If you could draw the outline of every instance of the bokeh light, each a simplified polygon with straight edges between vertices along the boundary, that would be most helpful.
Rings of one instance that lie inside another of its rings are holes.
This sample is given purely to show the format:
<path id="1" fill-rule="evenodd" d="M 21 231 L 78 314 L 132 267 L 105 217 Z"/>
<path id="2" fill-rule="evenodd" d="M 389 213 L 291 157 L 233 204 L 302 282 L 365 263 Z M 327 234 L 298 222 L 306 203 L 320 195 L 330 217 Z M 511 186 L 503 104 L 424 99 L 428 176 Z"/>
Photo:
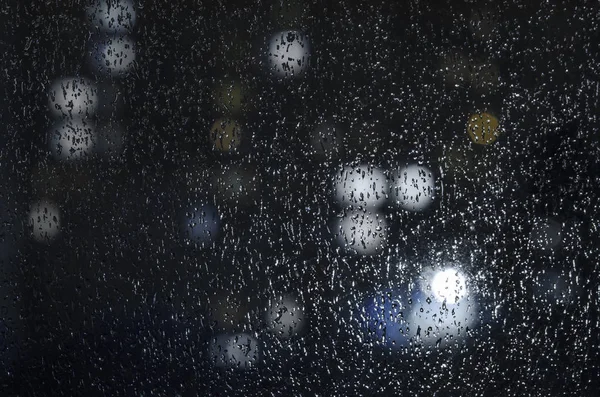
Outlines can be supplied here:
<path id="1" fill-rule="evenodd" d="M 385 174 L 379 168 L 364 164 L 357 166 L 346 166 L 334 175 L 335 199 L 338 204 L 343 206 L 354 205 L 358 205 L 368 207 L 378 207 L 384 204 L 387 198 L 387 180 Z"/>
<path id="2" fill-rule="evenodd" d="M 277 33 L 271 37 L 269 44 L 269 50 L 268 57 L 269 67 L 275 76 L 282 78 L 291 78 L 300 76 L 307 70 L 310 56 L 310 44 L 308 36 L 298 31 L 291 30 Z"/>
<path id="3" fill-rule="evenodd" d="M 473 114 L 469 119 L 467 126 L 467 131 L 470 138 L 474 143 L 482 145 L 489 145 L 496 141 L 499 133 L 498 129 L 499 125 L 499 120 L 492 114 L 485 112 L 478 114 Z"/>
<path id="4" fill-rule="evenodd" d="M 258 344 L 258 340 L 250 334 L 242 333 L 230 334 L 219 335 L 211 341 L 209 348 L 209 354 L 211 362 L 217 367 L 238 369 L 243 370 L 248 370 L 257 365 L 260 359 L 260 348 Z"/>
<path id="5" fill-rule="evenodd" d="M 86 78 L 72 77 L 55 80 L 52 84 L 49 91 L 49 107 L 53 115 L 57 117 L 65 116 L 78 117 L 82 118 L 90 116 L 95 112 L 98 105 L 98 91 L 96 85 Z"/>
<path id="6" fill-rule="evenodd" d="M 364 303 L 364 316 L 366 332 L 370 341 L 382 346 L 398 349 L 407 345 L 410 340 L 410 329 L 408 321 L 408 317 L 410 312 L 410 294 L 405 288 L 387 290 L 368 297 Z"/>
<path id="7" fill-rule="evenodd" d="M 94 67 L 101 73 L 106 73 L 114 77 L 122 76 L 128 73 L 132 68 L 136 59 L 135 44 L 133 40 L 127 36 L 111 36 L 111 37 L 100 39 L 92 51 L 90 61 Z"/>
<path id="8" fill-rule="evenodd" d="M 346 252 L 358 255 L 373 255 L 381 253 L 387 244 L 388 224 L 384 217 L 378 213 L 367 211 L 352 210 L 347 212 L 340 218 L 335 221 L 333 227 L 334 233 L 339 246 Z"/>
<path id="9" fill-rule="evenodd" d="M 201 205 L 189 207 L 182 217 L 181 226 L 184 238 L 187 242 L 203 246 L 207 245 L 213 242 L 219 233 L 221 222 L 217 209 L 213 205 L 207 204 L 201 204 Z"/>
<path id="10" fill-rule="evenodd" d="M 534 221 L 530 232 L 529 241 L 530 247 L 540 250 L 549 250 L 555 248 L 561 243 L 562 237 L 562 228 L 559 222 L 550 218 L 545 219 L 539 218 Z"/>
<path id="11" fill-rule="evenodd" d="M 52 155 L 58 160 L 63 161 L 67 161 L 80 160 L 90 156 L 95 148 L 96 138 L 96 134 L 95 129 L 91 122 L 80 119 L 66 119 L 52 127 L 49 135 L 49 144 Z"/>
<path id="12" fill-rule="evenodd" d="M 472 329 L 479 322 L 479 307 L 473 294 L 469 293 L 467 275 L 452 267 L 435 270 L 428 268 L 424 270 L 421 276 L 419 291 L 415 294 L 409 320 L 410 327 L 416 337 L 425 345 L 442 345 L 461 342 L 467 337 L 467 332 Z"/>
<path id="13" fill-rule="evenodd" d="M 91 26 L 105 32 L 118 33 L 122 33 L 131 31 L 135 24 L 136 20 L 136 11 L 132 0 L 88 0 L 88 6 L 86 12 L 88 20 Z"/>
<path id="14" fill-rule="evenodd" d="M 436 272 L 431 281 L 431 288 L 436 299 L 441 302 L 454 303 L 459 301 L 464 298 L 467 292 L 466 289 L 466 279 L 461 273 L 454 269 L 447 269 Z"/>
<path id="15" fill-rule="evenodd" d="M 42 200 L 31 204 L 28 220 L 33 239 L 39 242 L 45 243 L 49 243 L 57 237 L 60 233 L 61 221 L 60 211 L 54 203 L 46 200 Z"/>
<path id="16" fill-rule="evenodd" d="M 412 164 L 398 170 L 390 180 L 390 188 L 392 200 L 394 200 L 395 204 L 406 210 L 413 211 L 422 211 L 429 207 L 433 202 L 435 197 L 435 177 L 431 170 L 425 166 L 416 164 Z"/>
<path id="17" fill-rule="evenodd" d="M 242 128 L 237 121 L 230 119 L 218 119 L 213 124 L 210 131 L 210 139 L 214 147 L 220 151 L 225 152 L 232 151 L 240 145 L 242 137 Z"/>
<path id="18" fill-rule="evenodd" d="M 304 308 L 293 296 L 283 296 L 272 300 L 267 310 L 267 325 L 272 332 L 278 337 L 283 338 L 289 338 L 299 333 L 304 327 L 306 322 L 304 316 Z"/>

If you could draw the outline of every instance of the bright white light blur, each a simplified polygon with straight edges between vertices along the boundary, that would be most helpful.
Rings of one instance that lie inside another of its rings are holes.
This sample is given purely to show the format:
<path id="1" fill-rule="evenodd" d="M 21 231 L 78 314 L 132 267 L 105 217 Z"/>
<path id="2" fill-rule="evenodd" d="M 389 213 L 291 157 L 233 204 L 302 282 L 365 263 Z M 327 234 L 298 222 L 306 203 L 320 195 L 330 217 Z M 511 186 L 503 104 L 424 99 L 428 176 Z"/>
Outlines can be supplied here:
<path id="1" fill-rule="evenodd" d="M 92 124 L 88 121 L 80 119 L 66 119 L 53 127 L 50 131 L 49 143 L 51 152 L 56 159 L 62 161 L 71 161 L 83 159 L 90 155 L 94 149 L 96 138 L 95 130 Z"/>
<path id="2" fill-rule="evenodd" d="M 87 79 L 75 77 L 56 79 L 52 84 L 49 91 L 49 107 L 53 115 L 57 117 L 64 116 L 80 117 L 81 118 L 92 115 L 95 112 L 98 105 L 98 91 L 96 85 Z"/>
<path id="3" fill-rule="evenodd" d="M 409 320 L 409 326 L 411 330 L 411 337 L 416 337 L 425 345 L 443 344 L 450 341 L 459 342 L 466 336 L 466 331 L 476 325 L 479 320 L 479 307 L 474 295 L 469 293 L 467 276 L 454 268 L 448 268 L 435 271 L 427 267 L 423 272 L 421 277 L 420 290 L 415 294 Z"/>
<path id="4" fill-rule="evenodd" d="M 250 334 L 240 333 L 238 334 L 220 335 L 211 341 L 209 348 L 209 353 L 211 361 L 215 366 L 225 368 L 234 368 L 244 370 L 254 367 L 260 361 L 260 350 L 257 339 Z"/>
<path id="5" fill-rule="evenodd" d="M 445 301 L 448 304 L 455 304 L 465 297 L 467 293 L 466 282 L 466 277 L 454 269 L 445 269 L 447 270 L 438 271 L 433 277 L 431 281 L 431 286 L 434 296 L 438 301 L 443 302 Z"/>
<path id="6" fill-rule="evenodd" d="M 390 181 L 391 196 L 395 203 L 406 210 L 413 211 L 423 211 L 433 203 L 435 182 L 434 175 L 427 167 L 421 165 L 413 164 L 402 168 L 396 173 Z"/>
<path id="7" fill-rule="evenodd" d="M 30 209 L 28 222 L 31 229 L 33 239 L 39 242 L 48 243 L 55 239 L 60 232 L 60 212 L 57 206 L 50 201 L 42 200 L 31 205 Z"/>
<path id="8" fill-rule="evenodd" d="M 454 305 L 449 305 L 434 299 L 419 299 L 412 304 L 414 306 L 409 315 L 409 327 L 411 331 L 411 337 L 417 337 L 418 340 L 425 345 L 444 345 L 451 342 L 461 342 L 467 335 L 467 330 L 473 328 L 479 321 L 479 308 L 477 303 L 473 300 L 462 299 Z"/>
<path id="9" fill-rule="evenodd" d="M 338 156 L 342 147 L 342 136 L 339 127 L 334 124 L 327 123 L 323 123 L 314 130 L 311 137 L 311 144 L 315 154 L 321 157 L 334 158 Z"/>
<path id="10" fill-rule="evenodd" d="M 368 207 L 379 207 L 387 200 L 387 179 L 383 172 L 378 168 L 366 165 L 361 165 L 354 167 L 348 166 L 344 167 L 342 171 L 338 172 L 334 175 L 335 192 L 335 198 L 338 203 L 343 206 L 352 205 L 358 205 Z"/>
<path id="11" fill-rule="evenodd" d="M 132 0 L 88 0 L 87 14 L 90 25 L 104 32 L 122 33 L 130 31 L 134 27 L 136 19 L 136 12 L 134 8 Z"/>
<path id="12" fill-rule="evenodd" d="M 107 73 L 113 76 L 121 76 L 129 72 L 132 68 L 136 59 L 135 44 L 133 40 L 127 36 L 114 36 L 112 37 L 103 39 L 97 44 L 97 48 L 93 50 L 91 61 L 94 67 L 103 73 Z"/>
<path id="13" fill-rule="evenodd" d="M 271 331 L 275 333 L 276 336 L 283 338 L 291 337 L 301 331 L 305 323 L 303 307 L 292 296 L 287 296 L 273 301 L 267 311 L 267 324 Z"/>
<path id="14" fill-rule="evenodd" d="M 562 229 L 560 223 L 552 219 L 548 218 L 549 219 L 536 219 L 531 230 L 529 238 L 529 242 L 532 248 L 542 250 L 549 250 L 555 248 L 561 243 L 562 237 Z"/>
<path id="15" fill-rule="evenodd" d="M 189 242 L 200 244 L 207 244 L 213 242 L 220 229 L 220 219 L 216 208 L 213 205 L 207 204 L 191 207 L 187 210 L 182 218 L 181 227 L 184 234 L 184 238 Z"/>
<path id="16" fill-rule="evenodd" d="M 359 255 L 372 255 L 380 253 L 387 244 L 387 232 L 388 228 L 387 221 L 380 215 L 371 212 L 353 211 L 349 211 L 339 220 L 334 223 L 334 227 L 338 243 L 345 251 Z"/>
<path id="17" fill-rule="evenodd" d="M 307 68 L 310 56 L 309 38 L 306 35 L 298 31 L 282 31 L 272 36 L 269 43 L 269 52 L 268 56 L 269 66 L 274 75 L 280 78 L 291 78 L 300 76 Z"/>

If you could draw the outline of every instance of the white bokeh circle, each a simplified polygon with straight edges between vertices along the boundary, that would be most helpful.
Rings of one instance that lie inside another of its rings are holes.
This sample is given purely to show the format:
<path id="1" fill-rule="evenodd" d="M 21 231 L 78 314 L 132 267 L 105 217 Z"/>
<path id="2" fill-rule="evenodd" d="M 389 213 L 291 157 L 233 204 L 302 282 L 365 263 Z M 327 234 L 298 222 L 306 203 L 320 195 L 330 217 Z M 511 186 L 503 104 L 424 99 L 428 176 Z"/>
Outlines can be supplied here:
<path id="1" fill-rule="evenodd" d="M 409 315 L 408 325 L 411 332 L 411 337 L 417 337 L 417 340 L 427 346 L 440 345 L 446 345 L 453 342 L 456 343 L 463 341 L 467 336 L 467 331 L 475 326 L 479 320 L 479 307 L 476 301 L 463 299 L 458 302 L 454 305 L 448 305 L 437 300 L 419 299 L 412 305 L 414 306 Z"/>
<path id="2" fill-rule="evenodd" d="M 98 104 L 98 90 L 95 84 L 86 78 L 74 77 L 69 77 L 55 80 L 51 85 L 49 92 L 49 101 L 48 103 L 50 110 L 55 117 L 67 116 L 83 118 L 91 115 L 96 111 Z"/>
<path id="3" fill-rule="evenodd" d="M 395 173 L 390 181 L 390 185 L 391 197 L 396 204 L 406 210 L 413 211 L 423 211 L 433 203 L 435 195 L 435 178 L 433 174 L 427 167 L 421 165 L 413 164 L 402 168 Z"/>
<path id="4" fill-rule="evenodd" d="M 131 71 L 134 65 L 136 59 L 135 42 L 131 37 L 118 35 L 102 39 L 97 43 L 97 47 L 92 51 L 91 60 L 92 65 L 100 72 L 109 74 L 114 77 L 124 75 Z"/>
<path id="5" fill-rule="evenodd" d="M 134 27 L 136 20 L 136 12 L 132 0 L 89 0 L 86 12 L 90 25 L 97 28 L 103 32 L 107 32 L 122 33 L 130 31 Z"/>
<path id="6" fill-rule="evenodd" d="M 298 31 L 292 30 L 275 33 L 270 39 L 269 44 L 268 61 L 270 69 L 274 75 L 280 78 L 291 78 L 300 76 L 307 70 L 310 56 L 310 44 L 308 36 Z"/>
<path id="7" fill-rule="evenodd" d="M 28 220 L 33 239 L 39 242 L 45 243 L 49 243 L 59 235 L 60 231 L 61 220 L 60 211 L 54 203 L 46 200 L 42 200 L 34 203 L 30 206 L 30 210 Z"/>
<path id="8" fill-rule="evenodd" d="M 378 168 L 367 165 L 361 165 L 354 167 L 348 165 L 334 175 L 335 195 L 335 199 L 338 204 L 342 206 L 353 205 L 358 205 L 366 207 L 378 207 L 384 204 L 387 198 L 387 179 L 383 171 Z"/>
<path id="9" fill-rule="evenodd" d="M 95 148 L 96 140 L 96 134 L 94 126 L 88 121 L 80 119 L 67 119 L 51 127 L 49 140 L 50 150 L 55 159 L 62 161 L 71 161 L 84 159 L 92 154 Z"/>
<path id="10" fill-rule="evenodd" d="M 223 368 L 233 368 L 242 370 L 246 370 L 256 366 L 260 359 L 260 348 L 258 344 L 258 340 L 252 335 L 243 333 L 237 334 L 227 334 L 219 335 L 211 341 L 209 348 L 209 354 L 211 361 L 215 366 Z"/>
<path id="11" fill-rule="evenodd" d="M 301 331 L 305 324 L 304 311 L 303 307 L 293 296 L 285 296 L 281 298 L 273 300 L 267 310 L 267 325 L 272 332 L 278 337 L 283 338 L 289 338 Z"/>
<path id="12" fill-rule="evenodd" d="M 186 241 L 204 245 L 213 242 L 220 230 L 220 218 L 217 209 L 213 205 L 207 204 L 190 207 L 183 215 L 181 223 L 181 228 Z"/>
<path id="13" fill-rule="evenodd" d="M 376 213 L 359 211 L 349 211 L 341 218 L 334 223 L 334 228 L 337 241 L 339 246 L 348 253 L 352 253 L 358 255 L 374 255 L 379 253 L 384 249 L 387 244 L 387 239 L 388 227 L 387 222 L 383 216 Z"/>
<path id="14" fill-rule="evenodd" d="M 466 278 L 461 272 L 451 268 L 436 272 L 431 281 L 431 288 L 434 296 L 438 301 L 447 303 L 448 304 L 455 304 L 464 298 L 467 294 Z"/>

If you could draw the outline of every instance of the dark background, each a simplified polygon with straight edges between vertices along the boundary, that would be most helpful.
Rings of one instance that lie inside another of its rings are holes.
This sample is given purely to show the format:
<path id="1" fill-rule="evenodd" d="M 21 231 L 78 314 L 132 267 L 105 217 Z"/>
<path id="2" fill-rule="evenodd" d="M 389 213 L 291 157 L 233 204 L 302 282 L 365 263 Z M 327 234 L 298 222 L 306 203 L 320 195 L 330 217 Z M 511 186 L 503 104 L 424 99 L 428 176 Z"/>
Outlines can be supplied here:
<path id="1" fill-rule="evenodd" d="M 85 59 L 93 33 L 89 32 L 82 3 L 69 1 L 3 2 L 1 8 L 1 102 L 0 196 L 2 227 L 2 373 L 3 395 L 243 395 L 596 396 L 599 390 L 598 243 L 599 95 L 598 6 L 592 2 L 487 1 L 302 2 L 302 19 L 273 18 L 273 1 L 143 1 L 132 36 L 138 45 L 135 71 L 120 80 L 94 74 Z M 500 312 L 457 351 L 415 349 L 400 354 L 356 341 L 357 328 L 345 321 L 347 301 L 395 277 L 380 270 L 386 263 L 427 261 L 436 254 L 464 261 L 478 278 L 483 312 Z M 359 161 L 393 168 L 410 158 L 441 170 L 451 147 L 458 147 L 467 159 L 464 172 L 437 175 L 444 193 L 427 212 L 412 214 L 386 209 L 391 231 L 386 253 L 371 258 L 340 255 L 326 226 L 340 211 L 331 200 L 330 174 L 339 164 Z M 79 163 L 59 163 L 50 156 L 43 138 L 52 121 L 47 109 L 47 86 L 61 76 L 85 76 L 115 87 L 123 101 L 100 116 L 126 125 L 125 149 L 117 161 L 95 158 Z M 205 356 L 209 340 L 223 328 L 261 330 L 260 310 L 270 290 L 301 291 L 307 302 L 308 329 L 301 337 L 280 343 L 256 369 L 244 372 L 214 368 Z M 252 95 L 241 119 L 248 133 L 237 154 L 216 153 L 208 140 L 208 130 L 219 113 L 214 109 L 212 87 L 221 77 L 236 78 L 252 89 Z M 261 69 L 261 53 L 271 32 L 297 26 L 309 34 L 313 50 L 310 69 L 300 80 L 276 81 Z M 490 92 L 468 85 L 449 87 L 439 75 L 439 58 L 444 53 L 461 53 L 471 60 L 492 60 L 499 68 L 500 84 Z M 178 233 L 177 214 L 197 199 L 215 204 L 222 215 L 222 229 L 211 247 L 187 246 Z M 27 234 L 26 219 L 30 202 L 45 196 L 60 205 L 64 225 L 60 237 L 50 245 L 38 244 Z M 346 133 L 339 159 L 315 159 L 308 149 L 310 133 L 320 122 L 335 118 Z M 220 199 L 214 177 L 235 166 L 256 176 L 257 194 L 234 204 Z M 469 114 L 485 110 L 500 116 L 504 132 L 492 146 L 480 147 L 465 141 L 464 127 Z M 550 253 L 531 250 L 526 244 L 534 218 L 551 216 L 566 225 L 562 246 Z M 568 304 L 552 305 L 531 293 L 536 276 L 550 270 L 566 276 L 576 288 Z M 486 7 L 497 20 L 496 33 L 488 40 L 475 39 L 469 30 L 469 17 L 476 7 Z M 250 315 L 234 324 L 219 324 L 211 314 L 219 300 L 244 301 Z"/>

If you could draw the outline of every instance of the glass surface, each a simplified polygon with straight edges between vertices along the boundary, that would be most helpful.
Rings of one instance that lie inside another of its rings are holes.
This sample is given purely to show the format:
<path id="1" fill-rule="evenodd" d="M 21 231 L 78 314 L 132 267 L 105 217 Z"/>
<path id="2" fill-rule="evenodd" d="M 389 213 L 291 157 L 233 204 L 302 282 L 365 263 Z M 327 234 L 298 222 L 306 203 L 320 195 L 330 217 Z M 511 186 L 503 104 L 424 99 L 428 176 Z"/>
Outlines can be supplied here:
<path id="1" fill-rule="evenodd" d="M 0 369 L 1 396 L 594 396 L 600 395 L 600 254 L 599 5 L 590 1 L 547 1 L 409 0 L 405 1 L 223 0 L 138 0 L 28 1 L 4 0 L 0 5 Z"/>

